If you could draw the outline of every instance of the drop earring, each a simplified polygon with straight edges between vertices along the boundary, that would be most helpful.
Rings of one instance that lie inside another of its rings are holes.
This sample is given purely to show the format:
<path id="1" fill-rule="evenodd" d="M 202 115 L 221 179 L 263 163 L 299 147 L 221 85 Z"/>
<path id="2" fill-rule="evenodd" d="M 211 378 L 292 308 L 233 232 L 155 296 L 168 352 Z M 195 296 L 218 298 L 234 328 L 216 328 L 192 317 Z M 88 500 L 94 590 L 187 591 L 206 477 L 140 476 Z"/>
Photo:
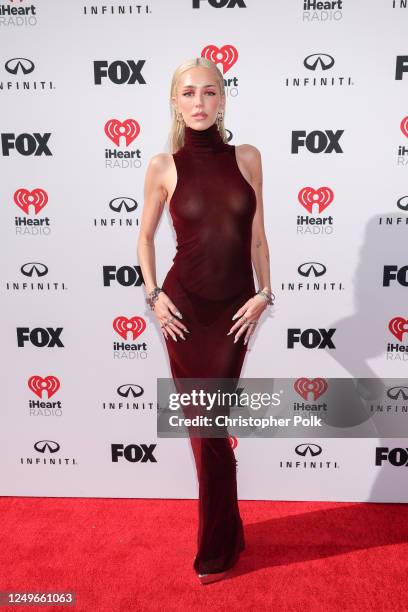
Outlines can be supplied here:
<path id="1" fill-rule="evenodd" d="M 220 129 L 220 128 L 222 124 L 223 116 L 223 112 L 221 111 L 220 110 L 217 114 L 216 121 L 218 129 Z"/>

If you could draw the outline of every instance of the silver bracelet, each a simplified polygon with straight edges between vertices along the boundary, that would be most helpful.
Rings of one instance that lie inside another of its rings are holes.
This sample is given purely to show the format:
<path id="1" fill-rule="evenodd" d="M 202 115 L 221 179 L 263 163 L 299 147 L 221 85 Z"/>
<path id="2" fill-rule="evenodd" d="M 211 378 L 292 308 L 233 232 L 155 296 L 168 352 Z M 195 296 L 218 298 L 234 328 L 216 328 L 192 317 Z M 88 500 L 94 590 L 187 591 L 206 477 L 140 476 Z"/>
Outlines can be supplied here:
<path id="1" fill-rule="evenodd" d="M 163 291 L 161 287 L 156 286 L 148 295 L 146 299 L 146 301 L 150 306 L 151 310 L 154 310 L 154 305 L 158 298 L 159 294 L 159 293 Z"/>
<path id="2" fill-rule="evenodd" d="M 257 295 L 262 295 L 266 300 L 268 304 L 269 305 L 273 305 L 275 300 L 275 295 L 271 292 L 270 294 L 263 290 L 259 289 L 256 294 Z"/>

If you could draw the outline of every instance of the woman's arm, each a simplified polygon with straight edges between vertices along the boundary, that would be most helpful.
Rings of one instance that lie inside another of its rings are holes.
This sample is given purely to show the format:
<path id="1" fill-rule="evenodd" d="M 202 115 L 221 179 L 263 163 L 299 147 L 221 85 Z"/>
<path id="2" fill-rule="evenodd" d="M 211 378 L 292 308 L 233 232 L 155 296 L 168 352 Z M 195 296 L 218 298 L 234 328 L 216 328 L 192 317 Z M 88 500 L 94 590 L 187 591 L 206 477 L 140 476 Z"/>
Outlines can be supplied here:
<path id="1" fill-rule="evenodd" d="M 146 171 L 144 189 L 144 203 L 139 233 L 139 238 L 137 246 L 137 250 L 138 262 L 141 267 L 147 294 L 157 285 L 154 235 L 164 208 L 164 206 L 167 196 L 167 192 L 163 184 L 163 177 L 167 168 L 166 159 L 166 154 L 159 154 L 152 157 L 149 163 Z"/>
<path id="2" fill-rule="evenodd" d="M 257 204 L 252 226 L 251 258 L 255 269 L 258 281 L 259 289 L 265 290 L 271 293 L 269 250 L 264 226 L 263 203 L 262 189 L 263 185 L 262 163 L 260 151 L 255 147 L 251 145 L 241 145 L 240 156 L 250 175 L 250 182 L 255 191 Z"/>
<path id="3" fill-rule="evenodd" d="M 139 238 L 137 247 L 138 261 L 141 267 L 147 293 L 150 293 L 157 284 L 156 275 L 156 269 L 154 235 L 168 195 L 164 183 L 164 177 L 168 168 L 169 155 L 161 153 L 151 158 L 146 171 L 144 191 L 144 205 L 139 233 Z M 177 307 L 163 290 L 159 293 L 153 309 L 159 321 L 166 340 L 169 334 L 176 342 L 179 335 L 185 341 L 184 331 L 189 332 L 188 328 L 175 317 L 183 318 Z"/>

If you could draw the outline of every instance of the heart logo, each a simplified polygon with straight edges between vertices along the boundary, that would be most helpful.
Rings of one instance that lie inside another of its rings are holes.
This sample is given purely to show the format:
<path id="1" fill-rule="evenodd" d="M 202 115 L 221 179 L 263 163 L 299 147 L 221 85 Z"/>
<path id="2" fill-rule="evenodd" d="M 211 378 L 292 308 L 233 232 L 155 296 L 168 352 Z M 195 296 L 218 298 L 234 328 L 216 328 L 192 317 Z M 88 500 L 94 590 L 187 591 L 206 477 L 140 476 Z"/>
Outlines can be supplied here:
<path id="1" fill-rule="evenodd" d="M 129 331 L 132 333 L 132 339 L 134 340 L 144 332 L 146 328 L 146 322 L 142 317 L 136 316 L 129 318 L 123 316 L 119 316 L 113 320 L 113 327 L 116 332 L 125 340 L 127 340 L 127 335 Z"/>
<path id="2" fill-rule="evenodd" d="M 107 121 L 104 127 L 105 134 L 113 141 L 115 145 L 119 147 L 121 137 L 125 138 L 126 147 L 130 145 L 140 133 L 140 125 L 136 120 L 132 119 L 127 119 L 122 122 L 116 119 L 111 119 Z"/>
<path id="3" fill-rule="evenodd" d="M 408 116 L 402 119 L 400 126 L 400 128 L 403 134 L 407 137 L 408 137 Z"/>
<path id="4" fill-rule="evenodd" d="M 29 207 L 33 205 L 35 213 L 37 215 L 48 202 L 48 195 L 43 189 L 39 188 L 33 189 L 32 191 L 22 188 L 16 191 L 13 196 L 15 204 L 26 214 L 29 214 Z"/>
<path id="5" fill-rule="evenodd" d="M 201 51 L 201 56 L 211 61 L 216 64 L 221 63 L 223 67 L 223 74 L 225 74 L 236 62 L 238 58 L 238 51 L 234 46 L 230 45 L 225 45 L 220 48 L 214 45 L 208 45 Z"/>
<path id="6" fill-rule="evenodd" d="M 408 324 L 408 319 L 401 317 L 396 317 L 391 319 L 389 323 L 388 327 L 392 334 L 402 343 L 403 333 L 408 332 L 408 328 L 405 328 L 405 325 Z"/>
<path id="7" fill-rule="evenodd" d="M 230 444 L 231 448 L 234 449 L 237 447 L 238 441 L 236 436 L 233 436 L 229 434 L 228 437 Z"/>
<path id="8" fill-rule="evenodd" d="M 47 394 L 48 399 L 52 397 L 60 388 L 60 383 L 57 377 L 52 375 L 47 376 L 43 378 L 37 375 L 34 375 L 29 378 L 28 382 L 28 386 L 41 400 L 43 396 L 43 392 Z"/>
<path id="9" fill-rule="evenodd" d="M 303 207 L 311 214 L 313 210 L 313 206 L 317 204 L 318 206 L 318 212 L 319 214 L 325 210 L 334 200 L 334 192 L 328 187 L 324 186 L 315 190 L 311 187 L 306 187 L 300 190 L 298 194 L 298 200 Z"/>
<path id="10" fill-rule="evenodd" d="M 302 377 L 296 380 L 294 384 L 294 389 L 303 399 L 308 400 L 310 392 L 312 395 L 313 400 L 317 400 L 327 389 L 328 385 L 326 380 L 322 378 L 315 378 L 311 379 Z"/>

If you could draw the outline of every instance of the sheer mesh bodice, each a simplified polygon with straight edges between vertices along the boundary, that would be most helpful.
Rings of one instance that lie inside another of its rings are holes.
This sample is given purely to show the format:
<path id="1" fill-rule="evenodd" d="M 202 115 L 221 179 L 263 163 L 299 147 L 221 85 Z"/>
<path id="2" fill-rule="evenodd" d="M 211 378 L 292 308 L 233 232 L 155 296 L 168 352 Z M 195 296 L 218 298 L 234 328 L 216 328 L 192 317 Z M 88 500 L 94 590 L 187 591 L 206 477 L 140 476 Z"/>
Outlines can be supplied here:
<path id="1" fill-rule="evenodd" d="M 171 199 L 169 208 L 177 238 L 177 251 L 173 261 L 180 281 L 186 289 L 199 296 L 214 300 L 231 298 L 247 288 L 252 275 L 251 252 L 251 228 L 256 206 L 256 197 L 252 187 L 241 173 L 236 160 L 235 147 L 223 142 L 217 127 L 214 123 L 210 128 L 201 131 L 186 127 L 184 146 L 173 155 L 178 177 L 176 187 Z"/>

